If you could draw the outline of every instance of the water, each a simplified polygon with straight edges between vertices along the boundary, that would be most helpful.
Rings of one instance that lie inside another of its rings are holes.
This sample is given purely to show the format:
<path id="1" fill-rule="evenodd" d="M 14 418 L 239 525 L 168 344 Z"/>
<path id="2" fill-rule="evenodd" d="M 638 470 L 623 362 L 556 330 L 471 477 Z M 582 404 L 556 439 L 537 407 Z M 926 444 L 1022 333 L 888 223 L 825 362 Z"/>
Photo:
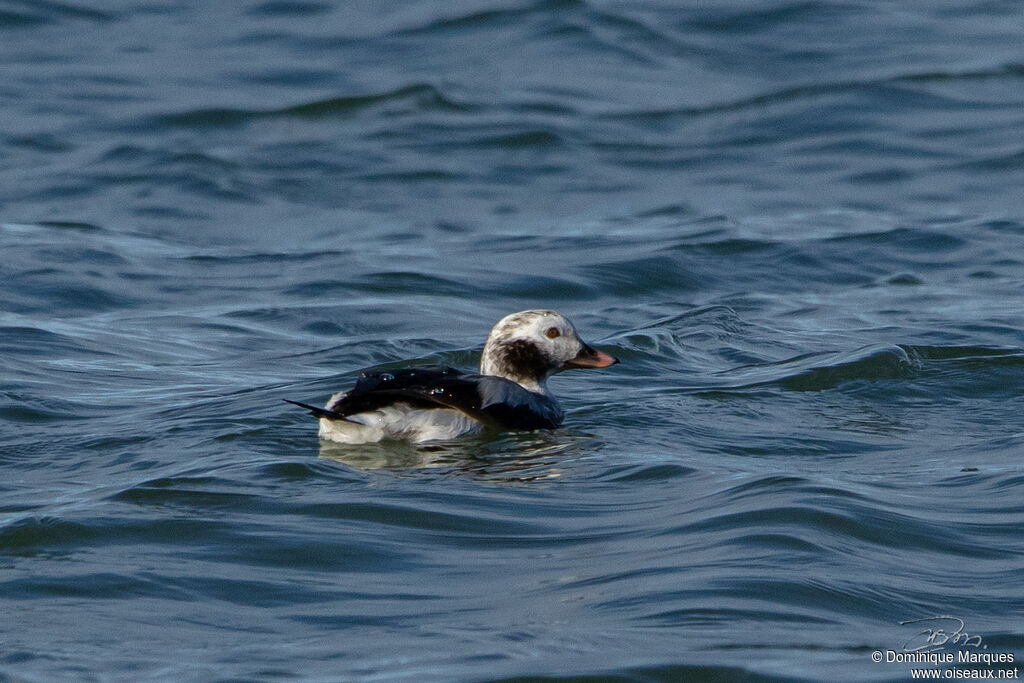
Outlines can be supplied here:
<path id="1" fill-rule="evenodd" d="M 873 663 L 872 652 L 913 648 L 923 628 L 954 630 L 958 622 L 899 623 L 947 614 L 963 620 L 962 640 L 939 651 L 1024 655 L 1024 400 L 1024 202 L 1024 52 L 1019 39 L 1024 12 L 1018 2 L 714 2 L 685 7 L 657 0 L 435 3 L 174 2 L 0 2 L 0 248 L 0 680 L 907 680 L 912 663 Z M 383 444 L 354 448 L 318 444 L 313 421 L 281 398 L 320 403 L 364 368 L 439 362 L 473 368 L 489 326 L 506 313 L 540 305 L 567 313 L 587 340 L 623 359 L 609 370 L 566 373 L 550 383 L 568 411 L 565 427 L 551 433 L 493 435 L 431 445 Z"/>

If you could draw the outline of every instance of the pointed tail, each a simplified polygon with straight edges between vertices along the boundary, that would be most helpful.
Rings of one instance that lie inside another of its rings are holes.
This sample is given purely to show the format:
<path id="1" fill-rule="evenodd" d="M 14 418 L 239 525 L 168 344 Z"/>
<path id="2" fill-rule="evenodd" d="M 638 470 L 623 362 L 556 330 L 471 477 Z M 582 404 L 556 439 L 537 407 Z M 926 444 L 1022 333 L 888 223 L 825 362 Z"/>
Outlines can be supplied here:
<path id="1" fill-rule="evenodd" d="M 341 420 L 351 422 L 348 418 L 341 414 L 324 408 L 317 407 L 307 404 L 286 399 L 282 399 L 286 402 L 309 410 L 311 414 L 318 418 L 322 418 L 334 420 Z"/>

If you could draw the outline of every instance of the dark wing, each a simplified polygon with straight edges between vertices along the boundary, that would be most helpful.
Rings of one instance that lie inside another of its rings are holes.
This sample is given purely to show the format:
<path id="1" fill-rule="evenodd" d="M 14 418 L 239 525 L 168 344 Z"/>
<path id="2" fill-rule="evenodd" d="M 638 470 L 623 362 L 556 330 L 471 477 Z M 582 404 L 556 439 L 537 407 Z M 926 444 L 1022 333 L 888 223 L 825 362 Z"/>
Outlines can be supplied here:
<path id="1" fill-rule="evenodd" d="M 422 409 L 441 408 L 450 408 L 459 410 L 476 419 L 486 421 L 488 417 L 480 412 L 480 401 L 475 382 L 472 378 L 451 367 L 422 367 L 388 371 L 362 372 L 353 389 L 328 407 L 330 412 L 344 416 L 370 411 L 396 403 L 405 403 Z"/>
<path id="2" fill-rule="evenodd" d="M 503 378 L 462 373 L 452 367 L 422 367 L 389 371 L 365 372 L 361 374 L 353 389 L 325 409 L 320 409 L 290 401 L 310 410 L 315 416 L 330 419 L 345 419 L 351 415 L 374 410 L 396 403 L 405 403 L 422 409 L 445 408 L 457 410 L 478 421 L 503 429 L 528 430 L 556 427 L 562 421 L 562 411 L 550 397 L 528 391 L 519 385 Z"/>

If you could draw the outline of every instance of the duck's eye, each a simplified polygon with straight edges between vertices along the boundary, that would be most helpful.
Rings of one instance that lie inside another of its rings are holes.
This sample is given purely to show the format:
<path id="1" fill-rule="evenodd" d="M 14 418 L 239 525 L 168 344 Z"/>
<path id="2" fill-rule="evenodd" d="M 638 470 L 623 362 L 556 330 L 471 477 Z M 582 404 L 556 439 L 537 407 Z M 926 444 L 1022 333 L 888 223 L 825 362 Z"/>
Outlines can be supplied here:
<path id="1" fill-rule="evenodd" d="M 560 330 L 556 327 L 550 327 L 545 333 L 547 337 L 551 339 L 555 339 L 561 336 Z"/>

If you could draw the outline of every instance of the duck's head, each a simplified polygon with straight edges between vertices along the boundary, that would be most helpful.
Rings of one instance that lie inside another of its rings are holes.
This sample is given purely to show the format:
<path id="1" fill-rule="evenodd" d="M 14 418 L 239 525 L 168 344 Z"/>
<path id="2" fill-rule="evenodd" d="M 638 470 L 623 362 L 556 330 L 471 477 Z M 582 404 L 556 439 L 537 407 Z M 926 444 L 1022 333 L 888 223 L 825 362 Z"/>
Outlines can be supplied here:
<path id="1" fill-rule="evenodd" d="M 603 368 L 619 362 L 613 356 L 592 348 L 581 340 L 573 324 L 559 313 L 548 310 L 527 310 L 506 316 L 495 325 L 486 342 L 481 359 L 480 372 L 485 375 L 495 375 L 509 379 L 532 391 L 546 393 L 546 380 L 551 375 L 569 368 Z"/>

